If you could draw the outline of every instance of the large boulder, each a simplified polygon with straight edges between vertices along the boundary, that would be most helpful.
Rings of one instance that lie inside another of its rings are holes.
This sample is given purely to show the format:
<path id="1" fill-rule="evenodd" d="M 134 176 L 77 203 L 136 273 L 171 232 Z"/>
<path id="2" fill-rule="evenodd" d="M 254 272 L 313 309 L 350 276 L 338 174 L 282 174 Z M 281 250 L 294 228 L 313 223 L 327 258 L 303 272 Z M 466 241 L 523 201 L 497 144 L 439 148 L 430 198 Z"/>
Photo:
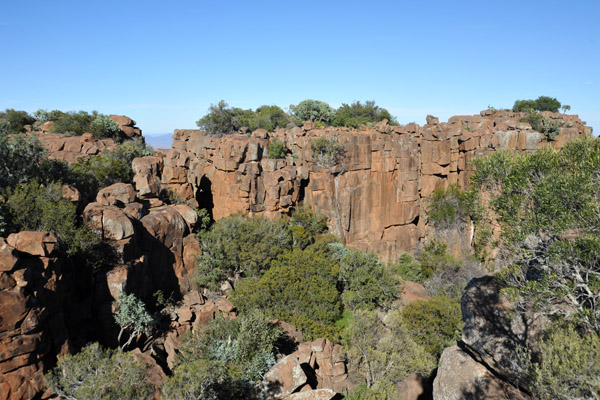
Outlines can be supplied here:
<path id="1" fill-rule="evenodd" d="M 279 398 L 284 397 L 294 392 L 307 383 L 308 378 L 301 365 L 297 357 L 293 355 L 288 355 L 279 360 L 265 375 L 264 380 L 269 390 L 270 396 L 274 398 Z"/>
<path id="2" fill-rule="evenodd" d="M 22 232 L 10 234 L 6 240 L 9 245 L 20 252 L 35 256 L 46 257 L 51 255 L 57 246 L 57 240 L 54 234 L 49 232 L 42 232 L 22 231 Z"/>
<path id="3" fill-rule="evenodd" d="M 438 400 L 454 400 L 473 399 L 506 400 L 511 399 L 517 400 L 529 399 L 527 395 L 505 381 L 498 378 L 483 365 L 474 360 L 471 356 L 457 346 L 453 346 L 445 349 L 441 356 L 437 373 L 433 387 L 433 399 Z"/>
<path id="4" fill-rule="evenodd" d="M 136 195 L 134 188 L 131 184 L 121 183 L 117 183 L 110 186 L 104 188 L 99 191 L 96 200 L 100 205 L 107 206 L 117 205 L 122 207 L 126 205 L 135 201 Z"/>
<path id="5" fill-rule="evenodd" d="M 161 189 L 161 183 L 160 174 L 162 170 L 162 161 L 161 157 L 150 156 L 135 158 L 132 162 L 132 169 L 134 173 L 134 182 L 139 198 L 155 198 L 159 196 Z"/>

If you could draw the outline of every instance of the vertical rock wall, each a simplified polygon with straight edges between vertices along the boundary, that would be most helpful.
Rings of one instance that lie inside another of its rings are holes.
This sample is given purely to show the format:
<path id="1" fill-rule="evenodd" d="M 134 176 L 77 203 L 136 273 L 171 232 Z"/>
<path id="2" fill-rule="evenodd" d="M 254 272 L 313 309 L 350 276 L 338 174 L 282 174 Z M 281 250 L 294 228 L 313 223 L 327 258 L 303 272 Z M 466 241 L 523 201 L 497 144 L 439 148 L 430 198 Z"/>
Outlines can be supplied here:
<path id="1" fill-rule="evenodd" d="M 470 161 L 475 157 L 502 150 L 532 151 L 547 145 L 557 147 L 592 131 L 578 117 L 555 113 L 542 113 L 547 117 L 562 124 L 559 134 L 551 142 L 545 134 L 533 130 L 528 123 L 520 122 L 525 114 L 506 111 L 493 112 L 486 110 L 475 116 L 454 116 L 446 123 L 439 123 L 437 118 L 429 116 L 426 125 L 389 126 L 385 122 L 359 130 L 344 128 L 316 128 L 309 122 L 303 128 L 281 129 L 269 134 L 261 129 L 250 135 L 230 135 L 219 138 L 209 136 L 198 130 L 175 130 L 172 148 L 163 154 L 162 170 L 156 173 L 162 185 L 193 205 L 209 209 L 216 220 L 236 212 L 273 217 L 286 213 L 301 201 L 308 203 L 314 210 L 327 216 L 330 229 L 351 247 L 378 252 L 383 258 L 394 259 L 404 251 L 412 251 L 425 234 L 425 216 L 426 200 L 435 189 L 457 183 L 465 187 L 471 174 Z M 336 166 L 324 167 L 314 160 L 311 142 L 320 137 L 334 139 L 344 146 L 345 154 Z M 269 140 L 282 139 L 289 151 L 285 159 L 271 159 L 267 157 Z M 138 176 L 136 181 L 148 181 L 147 177 Z"/>

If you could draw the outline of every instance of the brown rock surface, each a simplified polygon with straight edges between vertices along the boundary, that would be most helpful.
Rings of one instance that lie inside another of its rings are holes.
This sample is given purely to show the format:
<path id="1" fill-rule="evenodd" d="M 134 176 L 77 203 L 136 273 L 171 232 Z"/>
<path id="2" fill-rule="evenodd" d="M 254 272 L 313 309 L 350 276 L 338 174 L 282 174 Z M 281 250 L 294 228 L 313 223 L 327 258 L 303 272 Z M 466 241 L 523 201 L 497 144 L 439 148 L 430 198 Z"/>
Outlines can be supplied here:
<path id="1" fill-rule="evenodd" d="M 99 191 L 96 200 L 100 205 L 107 206 L 117 205 L 122 207 L 126 205 L 135 201 L 136 194 L 134 189 L 131 184 L 121 183 L 117 183 L 110 186 L 104 188 Z"/>
<path id="2" fill-rule="evenodd" d="M 273 217 L 287 213 L 301 201 L 308 203 L 314 210 L 327 216 L 330 230 L 351 247 L 376 251 L 385 259 L 395 259 L 403 252 L 413 250 L 427 234 L 425 210 L 426 200 L 436 188 L 455 183 L 465 186 L 472 172 L 469 162 L 475 157 L 506 149 L 532 151 L 543 146 L 559 146 L 590 131 L 576 116 L 550 114 L 564 125 L 556 139 L 550 143 L 545 135 L 532 131 L 528 124 L 519 122 L 524 114 L 505 111 L 470 116 L 456 116 L 443 123 L 431 116 L 423 127 L 413 124 L 392 127 L 386 124 L 379 124 L 373 129 L 321 128 L 307 122 L 303 128 L 281 129 L 271 133 L 272 137 L 282 140 L 294 155 L 280 160 L 267 159 L 263 154 L 268 142 L 263 135 L 227 135 L 221 138 L 211 137 L 198 130 L 176 130 L 173 136 L 173 148 L 165 153 L 164 164 L 155 171 L 136 174 L 136 188 L 156 194 L 157 177 L 184 201 L 194 201 L 202 208 L 208 208 L 216 220 L 237 212 Z M 345 153 L 339 164 L 325 169 L 314 162 L 310 142 L 318 137 L 335 138 L 344 146 Z M 158 167 L 159 161 L 147 161 Z M 465 247 L 461 243 L 451 249 Z M 155 189 L 148 189 L 150 180 Z"/>
<path id="3" fill-rule="evenodd" d="M 53 252 L 57 245 L 57 240 L 53 233 L 46 232 L 42 232 L 22 231 L 22 232 L 10 234 L 6 240 L 9 245 L 20 252 L 35 256 L 47 257 Z"/>
<path id="4" fill-rule="evenodd" d="M 495 400 L 517 399 L 521 400 L 530 398 L 528 396 L 506 382 L 501 380 L 494 375 L 481 364 L 477 362 L 457 346 L 452 346 L 444 350 L 441 357 L 436 378 L 434 382 L 433 391 L 433 399 L 438 400 L 486 399 Z"/>

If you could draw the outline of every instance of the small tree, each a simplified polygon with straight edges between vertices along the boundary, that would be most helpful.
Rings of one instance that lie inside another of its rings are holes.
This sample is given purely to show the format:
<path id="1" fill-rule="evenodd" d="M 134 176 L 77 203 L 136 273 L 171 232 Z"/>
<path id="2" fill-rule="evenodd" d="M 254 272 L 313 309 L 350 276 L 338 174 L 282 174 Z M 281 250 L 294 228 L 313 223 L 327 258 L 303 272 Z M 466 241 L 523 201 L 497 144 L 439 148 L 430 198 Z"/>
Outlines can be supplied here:
<path id="1" fill-rule="evenodd" d="M 116 309 L 114 316 L 115 320 L 120 327 L 120 331 L 118 337 L 118 343 L 121 343 L 123 334 L 128 333 L 128 339 L 124 344 L 120 346 L 123 349 L 127 348 L 132 342 L 143 334 L 150 335 L 153 325 L 153 319 L 147 310 L 145 304 L 133 294 L 122 294 L 115 303 Z"/>
<path id="2" fill-rule="evenodd" d="M 572 106 L 564 104 L 566 105 L 562 105 L 561 109 L 564 111 L 562 112 L 566 114 L 566 112 L 571 110 L 571 107 Z"/>
<path id="3" fill-rule="evenodd" d="M 278 159 L 282 159 L 286 157 L 287 149 L 282 141 L 278 139 L 274 139 L 269 143 L 268 150 L 268 158 Z"/>
<path id="4" fill-rule="evenodd" d="M 327 124 L 335 118 L 335 111 L 325 102 L 307 99 L 296 105 L 290 105 L 290 110 L 297 124 L 302 124 L 303 122 L 308 120 Z"/>

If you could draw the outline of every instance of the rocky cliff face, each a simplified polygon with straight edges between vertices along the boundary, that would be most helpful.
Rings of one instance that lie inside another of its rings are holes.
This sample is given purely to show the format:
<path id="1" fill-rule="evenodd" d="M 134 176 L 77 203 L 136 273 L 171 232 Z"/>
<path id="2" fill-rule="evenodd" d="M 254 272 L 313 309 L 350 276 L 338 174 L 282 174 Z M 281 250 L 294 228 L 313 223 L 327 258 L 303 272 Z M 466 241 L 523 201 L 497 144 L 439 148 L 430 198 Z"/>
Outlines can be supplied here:
<path id="1" fill-rule="evenodd" d="M 524 114 L 505 111 L 493 112 L 487 110 L 476 116 L 456 116 L 443 123 L 430 116 L 426 125 L 389 126 L 384 122 L 373 127 L 356 130 L 345 128 L 318 128 L 309 122 L 302 127 L 268 133 L 259 129 L 251 135 L 230 135 L 219 138 L 208 136 L 199 130 L 176 130 L 173 136 L 173 146 L 160 157 L 142 163 L 154 165 L 136 174 L 137 190 L 141 192 L 154 190 L 149 187 L 158 183 L 192 205 L 209 209 L 216 220 L 236 212 L 274 216 L 287 213 L 301 201 L 308 203 L 314 210 L 327 216 L 330 229 L 351 247 L 378 252 L 383 258 L 394 259 L 403 252 L 412 250 L 426 234 L 425 208 L 427 199 L 435 189 L 455 183 L 465 186 L 471 174 L 469 163 L 475 157 L 501 150 L 532 151 L 546 145 L 559 147 L 581 135 L 592 132 L 578 117 L 554 113 L 543 113 L 563 126 L 551 142 L 547 135 L 534 131 L 528 123 L 520 122 Z M 335 166 L 323 166 L 313 155 L 313 141 L 319 138 L 333 139 L 344 147 L 344 155 Z M 269 142 L 273 139 L 283 140 L 289 152 L 283 160 L 267 158 Z"/>
<path id="2" fill-rule="evenodd" d="M 0 240 L 0 399 L 25 399 L 32 398 L 44 388 L 43 373 L 56 360 L 56 355 L 65 354 L 69 351 L 69 342 L 63 314 L 63 292 L 60 284 L 61 276 L 61 265 L 55 254 L 57 242 L 53 234 L 41 232 L 21 232 Z"/>

